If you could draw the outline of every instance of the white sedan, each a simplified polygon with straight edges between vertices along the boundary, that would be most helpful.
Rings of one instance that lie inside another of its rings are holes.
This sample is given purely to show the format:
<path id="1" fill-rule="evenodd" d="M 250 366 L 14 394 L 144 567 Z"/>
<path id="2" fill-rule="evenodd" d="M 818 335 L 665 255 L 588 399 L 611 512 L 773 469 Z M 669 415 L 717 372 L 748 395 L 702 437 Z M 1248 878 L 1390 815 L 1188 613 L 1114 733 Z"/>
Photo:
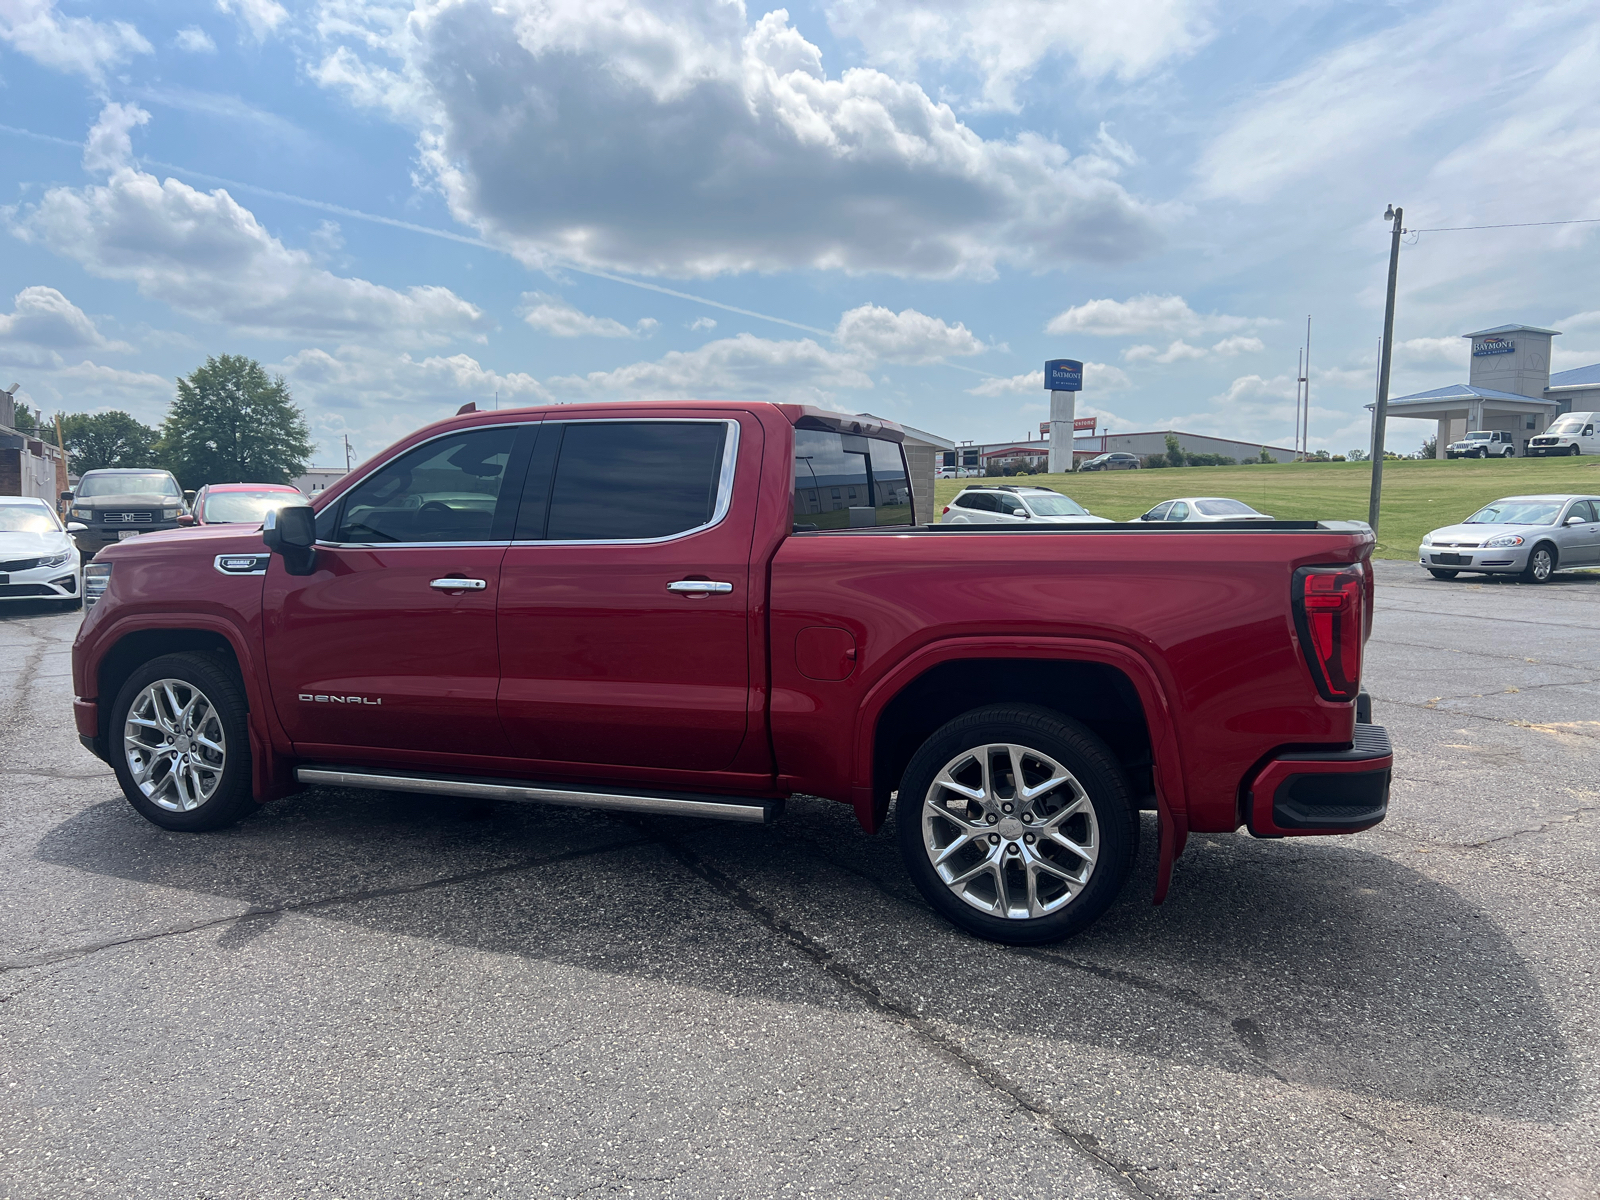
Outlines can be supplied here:
<path id="1" fill-rule="evenodd" d="M 1156 506 L 1139 518 L 1143 521 L 1188 522 L 1269 521 L 1276 519 L 1270 515 L 1261 513 L 1244 503 L 1230 498 L 1204 497 L 1191 497 L 1170 500 Z"/>
<path id="2" fill-rule="evenodd" d="M 54 600 L 70 610 L 81 607 L 83 590 L 81 556 L 71 534 L 87 528 L 76 522 L 63 526 L 53 507 L 45 500 L 23 497 L 0 497 L 0 600 Z"/>

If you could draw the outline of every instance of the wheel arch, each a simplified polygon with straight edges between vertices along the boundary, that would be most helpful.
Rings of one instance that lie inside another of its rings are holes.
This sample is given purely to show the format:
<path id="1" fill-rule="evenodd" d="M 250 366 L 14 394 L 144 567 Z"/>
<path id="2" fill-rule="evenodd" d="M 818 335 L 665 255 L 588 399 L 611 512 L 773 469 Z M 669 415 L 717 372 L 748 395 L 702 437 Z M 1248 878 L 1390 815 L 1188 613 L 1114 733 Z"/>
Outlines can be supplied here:
<path id="1" fill-rule="evenodd" d="M 1158 874 L 1156 903 L 1164 897 L 1171 866 L 1186 839 L 1187 821 L 1180 751 L 1166 690 L 1152 665 L 1141 654 L 1119 645 L 1085 639 L 1048 638 L 962 639 L 933 644 L 908 658 L 869 690 L 858 714 L 853 794 L 858 820 L 870 833 L 879 829 L 898 780 L 916 747 L 934 730 L 961 713 L 996 702 L 1034 702 L 1080 721 L 1104 740 L 1127 771 L 1136 794 L 1156 809 L 1161 827 L 1161 866 Z"/>

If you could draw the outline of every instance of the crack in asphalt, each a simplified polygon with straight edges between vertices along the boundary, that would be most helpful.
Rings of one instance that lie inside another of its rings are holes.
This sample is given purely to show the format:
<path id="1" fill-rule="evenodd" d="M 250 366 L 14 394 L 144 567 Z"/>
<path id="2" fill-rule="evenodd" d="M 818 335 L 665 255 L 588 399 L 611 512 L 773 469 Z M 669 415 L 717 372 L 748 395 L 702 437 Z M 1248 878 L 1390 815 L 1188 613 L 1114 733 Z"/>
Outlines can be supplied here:
<path id="1" fill-rule="evenodd" d="M 213 918 L 181 923 L 164 928 L 41 953 L 0 962 L 0 975 L 83 958 L 108 949 L 159 940 L 269 915 L 308 911 L 434 890 L 647 844 L 650 838 L 631 838 L 594 847 L 538 856 L 513 863 L 406 884 L 375 888 L 300 901 L 290 901 L 274 905 L 251 905 L 243 911 Z"/>
<path id="2" fill-rule="evenodd" d="M 654 839 L 698 878 L 868 1003 L 875 1011 L 898 1022 L 929 1049 L 968 1070 L 992 1090 L 1002 1093 L 1019 1107 L 1039 1118 L 1092 1166 L 1128 1194 L 1148 1200 L 1165 1200 L 1167 1194 L 1148 1180 L 1140 1167 L 1116 1160 L 1101 1149 L 1099 1140 L 1089 1133 L 1072 1128 L 1045 1103 L 911 1009 L 884 993 L 873 981 L 835 956 L 831 951 L 764 904 L 747 889 L 674 838 L 663 834 Z"/>

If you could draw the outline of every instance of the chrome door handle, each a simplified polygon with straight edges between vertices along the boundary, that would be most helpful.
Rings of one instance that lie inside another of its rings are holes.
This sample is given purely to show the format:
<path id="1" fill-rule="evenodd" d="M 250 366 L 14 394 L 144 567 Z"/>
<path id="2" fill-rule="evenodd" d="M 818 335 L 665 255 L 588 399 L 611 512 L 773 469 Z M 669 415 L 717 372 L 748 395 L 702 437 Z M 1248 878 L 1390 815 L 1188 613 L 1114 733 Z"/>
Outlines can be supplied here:
<path id="1" fill-rule="evenodd" d="M 432 589 L 455 591 L 481 591 L 487 588 L 487 581 L 482 579 L 451 577 L 446 577 L 432 580 L 429 585 Z"/>
<path id="2" fill-rule="evenodd" d="M 682 580 L 668 583 L 667 590 L 674 593 L 685 594 L 726 594 L 732 592 L 734 586 L 730 583 L 699 580 Z"/>

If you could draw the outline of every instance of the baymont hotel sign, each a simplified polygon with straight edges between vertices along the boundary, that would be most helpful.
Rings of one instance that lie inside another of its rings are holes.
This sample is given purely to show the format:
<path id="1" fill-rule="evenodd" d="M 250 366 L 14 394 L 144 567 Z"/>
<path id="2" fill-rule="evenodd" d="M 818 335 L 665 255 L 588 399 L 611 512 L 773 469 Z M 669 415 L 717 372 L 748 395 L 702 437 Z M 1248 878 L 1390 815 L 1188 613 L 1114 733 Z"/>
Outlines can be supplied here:
<path id="1" fill-rule="evenodd" d="M 1516 347 L 1513 339 L 1495 336 L 1480 339 L 1474 342 L 1472 348 L 1472 357 L 1484 357 L 1512 353 Z"/>

